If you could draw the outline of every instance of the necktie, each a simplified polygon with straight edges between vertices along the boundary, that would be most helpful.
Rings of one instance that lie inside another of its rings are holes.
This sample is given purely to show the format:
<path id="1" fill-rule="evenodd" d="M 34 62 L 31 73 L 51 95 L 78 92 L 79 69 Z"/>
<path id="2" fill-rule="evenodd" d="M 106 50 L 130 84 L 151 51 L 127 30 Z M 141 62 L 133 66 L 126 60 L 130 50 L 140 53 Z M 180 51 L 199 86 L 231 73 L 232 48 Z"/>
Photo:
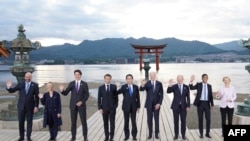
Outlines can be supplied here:
<path id="1" fill-rule="evenodd" d="M 203 89 L 204 95 L 204 100 L 207 100 L 206 88 L 206 84 L 203 85 L 204 91 Z"/>
<path id="2" fill-rule="evenodd" d="M 179 85 L 179 89 L 181 96 L 182 94 L 182 92 L 181 85 Z"/>
<path id="3" fill-rule="evenodd" d="M 155 90 L 155 88 L 154 81 L 152 81 L 153 93 Z"/>
<path id="4" fill-rule="evenodd" d="M 25 87 L 26 96 L 28 93 L 29 87 L 29 83 L 27 81 Z"/>
<path id="5" fill-rule="evenodd" d="M 129 87 L 129 93 L 132 98 L 133 93 L 131 84 Z"/>
<path id="6" fill-rule="evenodd" d="M 107 85 L 107 89 L 106 89 L 108 93 L 110 90 L 109 85 Z"/>

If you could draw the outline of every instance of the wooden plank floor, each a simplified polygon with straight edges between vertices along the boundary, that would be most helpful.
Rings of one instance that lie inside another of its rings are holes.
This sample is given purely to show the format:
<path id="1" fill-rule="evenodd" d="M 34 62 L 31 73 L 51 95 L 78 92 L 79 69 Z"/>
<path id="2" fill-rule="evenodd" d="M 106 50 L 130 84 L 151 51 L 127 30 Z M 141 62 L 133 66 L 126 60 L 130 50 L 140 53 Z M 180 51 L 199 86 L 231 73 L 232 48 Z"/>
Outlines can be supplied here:
<path id="1" fill-rule="evenodd" d="M 171 95 L 164 94 L 164 98 L 160 113 L 160 137 L 159 141 L 173 141 L 174 131 L 173 118 L 172 111 L 170 108 Z M 102 141 L 104 138 L 104 133 L 102 117 L 98 111 L 92 115 L 92 117 L 88 119 L 88 135 L 89 141 Z M 146 110 L 144 107 L 146 96 L 146 92 L 140 92 L 141 100 L 141 107 L 140 111 L 137 115 L 137 122 L 138 132 L 137 137 L 138 141 L 146 141 L 148 136 L 147 119 Z M 199 137 L 199 133 L 197 129 L 187 129 L 186 132 L 187 141 L 200 141 L 204 140 L 215 141 L 223 141 L 223 138 L 221 136 L 221 129 L 211 129 L 211 133 L 212 139 L 205 138 L 201 139 Z M 123 96 L 119 94 L 119 105 L 117 109 L 115 129 L 115 133 L 114 140 L 117 141 L 122 141 L 124 138 L 123 126 L 124 122 L 123 117 L 123 112 L 121 107 Z M 0 140 L 7 141 L 16 141 L 18 138 L 18 130 L 9 130 L 0 129 Z M 47 141 L 49 138 L 49 133 L 46 131 L 32 131 L 32 139 L 35 141 Z M 69 141 L 71 138 L 71 131 L 59 131 L 57 141 Z M 82 133 L 82 129 L 80 126 L 77 130 L 77 141 L 83 141 Z M 154 137 L 150 141 L 157 141 Z M 178 139 L 181 140 L 181 135 Z M 132 137 L 129 138 L 132 140 Z M 131 129 L 131 123 L 130 126 Z"/>

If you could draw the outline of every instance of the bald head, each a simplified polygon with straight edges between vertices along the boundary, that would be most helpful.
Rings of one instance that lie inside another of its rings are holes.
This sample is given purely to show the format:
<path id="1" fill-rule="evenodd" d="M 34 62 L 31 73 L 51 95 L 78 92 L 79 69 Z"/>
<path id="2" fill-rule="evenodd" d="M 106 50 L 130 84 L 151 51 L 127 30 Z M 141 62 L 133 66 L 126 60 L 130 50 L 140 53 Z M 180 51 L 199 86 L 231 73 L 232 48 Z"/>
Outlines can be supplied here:
<path id="1" fill-rule="evenodd" d="M 177 75 L 177 80 L 178 84 L 182 84 L 184 79 L 183 75 Z"/>
<path id="2" fill-rule="evenodd" d="M 155 81 L 156 79 L 156 72 L 150 72 L 150 80 L 151 80 Z"/>
<path id="3" fill-rule="evenodd" d="M 32 78 L 32 73 L 28 72 L 26 73 L 25 74 L 25 78 L 24 76 L 25 81 L 30 82 Z"/>

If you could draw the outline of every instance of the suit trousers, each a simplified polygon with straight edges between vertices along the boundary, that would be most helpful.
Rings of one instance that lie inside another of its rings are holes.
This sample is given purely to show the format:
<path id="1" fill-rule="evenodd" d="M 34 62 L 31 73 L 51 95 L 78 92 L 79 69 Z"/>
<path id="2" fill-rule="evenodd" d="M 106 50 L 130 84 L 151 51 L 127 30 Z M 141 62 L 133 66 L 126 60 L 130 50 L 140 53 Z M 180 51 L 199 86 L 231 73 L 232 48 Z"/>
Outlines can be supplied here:
<path id="1" fill-rule="evenodd" d="M 174 125 L 175 137 L 178 137 L 179 133 L 179 117 L 181 121 L 181 133 L 183 137 L 185 137 L 186 127 L 186 120 L 187 112 L 185 108 L 184 110 L 181 106 L 181 105 L 175 110 L 173 110 Z"/>
<path id="2" fill-rule="evenodd" d="M 104 127 L 105 137 L 108 138 L 109 138 L 109 135 L 111 139 L 112 138 L 114 137 L 115 125 L 115 121 L 116 109 L 112 109 L 114 110 L 104 111 L 103 116 Z M 110 124 L 110 131 L 109 128 L 109 122 Z"/>
<path id="3" fill-rule="evenodd" d="M 33 119 L 33 109 L 27 109 L 25 106 L 22 110 L 18 109 L 18 113 L 19 127 L 19 132 L 20 138 L 24 138 L 24 134 L 25 130 L 24 125 L 25 127 L 24 122 L 25 124 L 25 118 L 27 118 L 27 131 L 26 135 L 28 139 L 29 137 L 30 139 L 32 131 Z"/>
<path id="4" fill-rule="evenodd" d="M 123 111 L 124 115 L 124 128 L 125 138 L 130 136 L 129 125 L 129 118 L 131 118 L 132 128 L 132 136 L 135 137 L 137 136 L 137 132 L 136 117 L 136 111 L 133 112 L 132 110 L 132 106 L 129 107 L 131 107 L 129 112 Z"/>
<path id="5" fill-rule="evenodd" d="M 210 133 L 210 129 L 211 119 L 211 113 L 209 103 L 208 101 L 200 101 L 197 107 L 198 117 L 199 129 L 200 135 L 203 135 L 203 115 L 205 112 L 206 126 L 206 135 Z"/>
<path id="6" fill-rule="evenodd" d="M 75 108 L 71 109 L 70 108 L 71 114 L 71 128 L 72 138 L 74 138 L 75 140 L 76 136 L 77 120 L 77 115 L 79 112 L 80 120 L 81 118 L 82 128 L 82 132 L 84 139 L 87 139 L 88 131 L 87 123 L 86 112 L 86 106 L 84 105 L 80 105 L 82 106 L 77 107 L 79 106 L 75 106 Z"/>
<path id="7" fill-rule="evenodd" d="M 153 129 L 152 125 L 153 127 L 153 118 L 154 116 L 155 126 L 155 135 L 158 135 L 159 133 L 159 115 L 160 109 L 156 110 L 155 109 L 151 109 L 147 108 L 147 120 L 149 131 L 149 136 L 152 136 Z"/>

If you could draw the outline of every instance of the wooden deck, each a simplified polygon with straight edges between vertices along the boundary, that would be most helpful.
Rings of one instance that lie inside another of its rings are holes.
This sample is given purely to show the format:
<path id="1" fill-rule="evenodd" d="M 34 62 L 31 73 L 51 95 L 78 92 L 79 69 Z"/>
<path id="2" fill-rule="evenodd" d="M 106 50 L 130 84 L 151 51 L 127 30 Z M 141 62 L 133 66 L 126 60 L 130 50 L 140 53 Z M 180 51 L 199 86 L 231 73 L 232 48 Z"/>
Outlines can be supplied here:
<path id="1" fill-rule="evenodd" d="M 173 141 L 174 131 L 173 118 L 172 111 L 170 107 L 171 96 L 164 94 L 164 98 L 160 113 L 160 137 L 159 141 Z M 88 119 L 88 135 L 89 141 L 102 141 L 104 138 L 104 133 L 102 117 L 98 111 L 92 116 L 92 117 Z M 144 106 L 146 96 L 145 92 L 141 92 L 140 97 L 141 95 L 141 107 L 142 107 L 140 111 L 137 115 L 137 122 L 138 130 L 137 141 L 147 141 L 147 131 L 148 133 L 147 122 L 146 110 Z M 221 129 L 211 129 L 211 133 L 212 139 L 205 138 L 201 139 L 199 138 L 199 134 L 198 130 L 191 130 L 187 129 L 186 132 L 187 141 L 203 141 L 201 140 L 208 141 L 206 140 L 213 141 L 223 141 L 223 138 L 221 136 Z M 114 140 L 117 141 L 121 141 L 124 139 L 123 124 L 124 122 L 123 117 L 123 113 L 121 107 L 123 97 L 121 94 L 119 97 L 119 105 L 117 109 L 116 120 L 116 126 Z M 14 141 L 18 139 L 18 130 L 0 130 L 0 140 L 7 141 Z M 46 131 L 33 131 L 32 136 L 33 141 L 47 141 L 49 138 L 49 133 Z M 57 141 L 69 141 L 71 138 L 71 133 L 68 131 L 60 131 L 58 135 Z M 83 140 L 82 133 L 82 129 L 80 126 L 77 130 L 77 140 Z M 150 141 L 157 141 L 154 137 Z M 178 140 L 182 140 L 181 135 Z M 132 140 L 132 137 L 129 138 Z"/>

